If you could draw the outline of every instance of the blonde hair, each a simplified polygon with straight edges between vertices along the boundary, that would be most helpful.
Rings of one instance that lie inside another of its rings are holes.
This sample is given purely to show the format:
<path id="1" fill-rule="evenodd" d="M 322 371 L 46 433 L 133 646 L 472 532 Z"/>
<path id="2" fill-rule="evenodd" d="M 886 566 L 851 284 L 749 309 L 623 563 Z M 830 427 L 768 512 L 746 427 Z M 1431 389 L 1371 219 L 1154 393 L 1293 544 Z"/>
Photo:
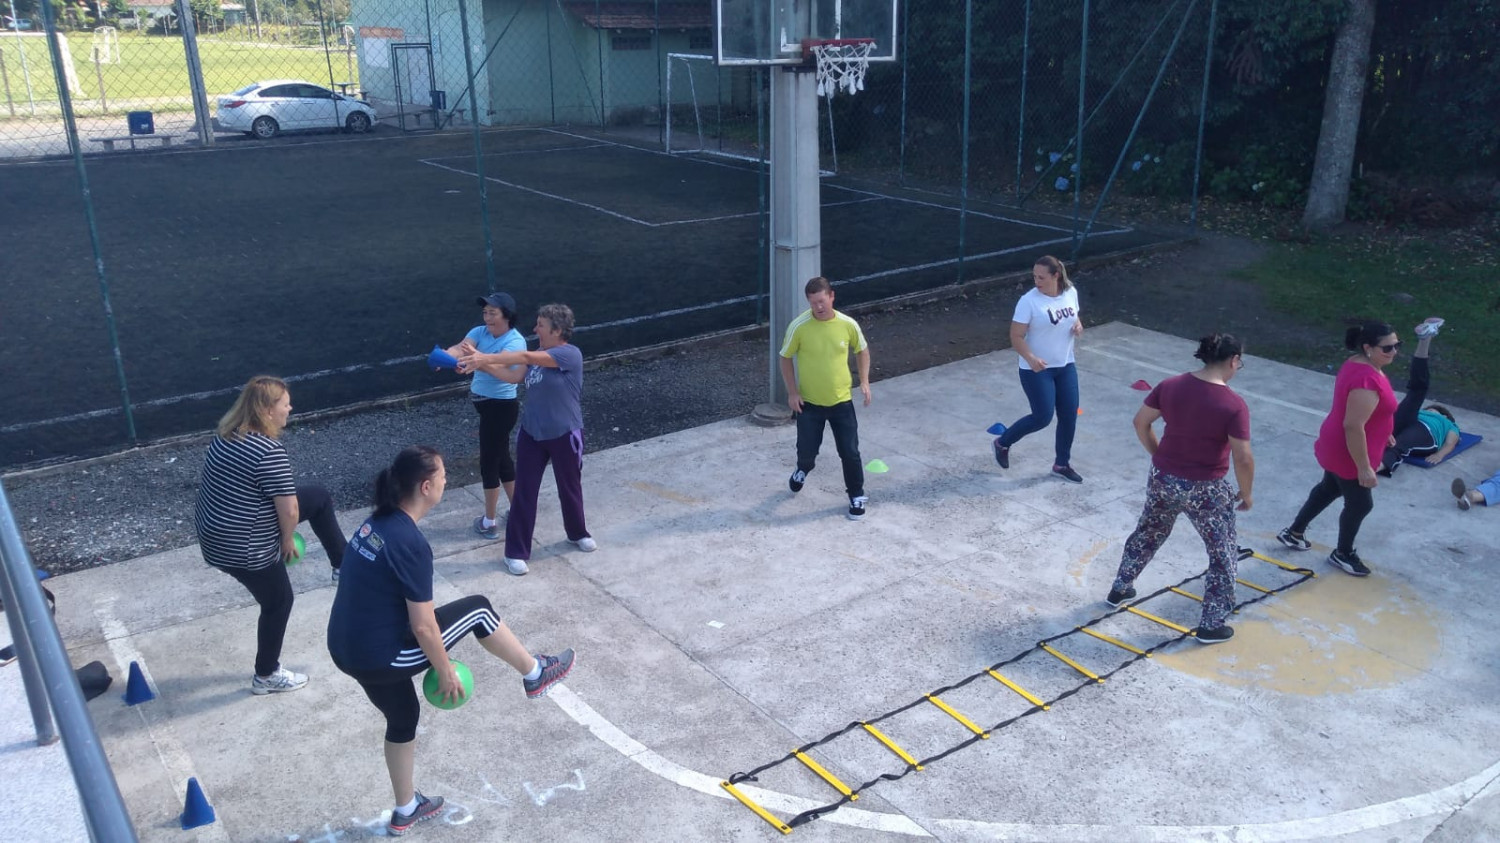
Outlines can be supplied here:
<path id="1" fill-rule="evenodd" d="M 1059 292 L 1067 291 L 1072 288 L 1072 284 L 1068 276 L 1065 265 L 1061 260 L 1049 255 L 1045 255 L 1034 261 L 1034 266 L 1041 266 L 1047 268 L 1050 274 L 1059 277 Z"/>
<path id="2" fill-rule="evenodd" d="M 254 432 L 278 439 L 283 429 L 272 419 L 272 411 L 275 405 L 288 391 L 286 383 L 279 378 L 261 375 L 251 378 L 242 390 L 233 405 L 218 423 L 217 432 L 219 436 L 227 439 L 243 437 L 247 433 Z"/>

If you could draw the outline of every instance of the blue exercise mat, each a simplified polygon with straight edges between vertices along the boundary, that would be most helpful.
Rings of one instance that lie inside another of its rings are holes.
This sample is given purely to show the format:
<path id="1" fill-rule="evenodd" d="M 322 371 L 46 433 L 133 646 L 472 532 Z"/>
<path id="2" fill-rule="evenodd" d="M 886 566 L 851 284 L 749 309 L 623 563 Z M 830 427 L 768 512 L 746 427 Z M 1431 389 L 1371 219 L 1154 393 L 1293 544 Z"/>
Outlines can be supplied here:
<path id="1" fill-rule="evenodd" d="M 1460 432 L 1460 442 L 1444 461 L 1450 460 L 1484 439 L 1481 435 Z M 1408 464 L 1424 468 L 1431 468 L 1436 464 L 1420 457 L 1412 456 L 1406 456 L 1403 461 Z"/>

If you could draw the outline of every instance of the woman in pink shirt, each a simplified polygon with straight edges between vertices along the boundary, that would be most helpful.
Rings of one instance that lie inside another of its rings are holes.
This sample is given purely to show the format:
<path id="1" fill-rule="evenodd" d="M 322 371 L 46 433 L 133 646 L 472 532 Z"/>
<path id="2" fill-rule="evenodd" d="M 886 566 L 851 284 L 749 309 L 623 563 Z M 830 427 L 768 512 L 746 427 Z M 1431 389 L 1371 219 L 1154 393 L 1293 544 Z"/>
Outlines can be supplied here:
<path id="1" fill-rule="evenodd" d="M 1371 572 L 1354 550 L 1354 540 L 1365 517 L 1373 508 L 1372 490 L 1379 484 L 1376 472 L 1383 451 L 1391 439 L 1398 402 L 1383 369 L 1394 361 L 1402 344 L 1389 324 L 1370 320 L 1347 330 L 1345 344 L 1354 353 L 1343 365 L 1337 374 L 1332 408 L 1321 427 L 1313 450 L 1324 473 L 1290 526 L 1276 536 L 1283 545 L 1299 551 L 1312 548 L 1303 532 L 1326 507 L 1342 496 L 1345 506 L 1340 516 L 1337 546 L 1328 558 L 1329 563 L 1354 576 L 1366 576 Z"/>

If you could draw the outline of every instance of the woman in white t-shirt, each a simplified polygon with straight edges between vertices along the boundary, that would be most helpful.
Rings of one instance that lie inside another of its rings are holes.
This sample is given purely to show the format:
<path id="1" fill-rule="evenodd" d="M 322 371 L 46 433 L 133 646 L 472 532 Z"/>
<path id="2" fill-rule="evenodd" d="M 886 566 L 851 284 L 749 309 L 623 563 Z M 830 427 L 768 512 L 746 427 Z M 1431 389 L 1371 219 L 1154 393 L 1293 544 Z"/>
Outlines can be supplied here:
<path id="1" fill-rule="evenodd" d="M 1079 403 L 1079 392 L 1074 353 L 1074 341 L 1082 332 L 1077 292 L 1068 278 L 1064 264 L 1053 256 L 1042 256 L 1033 267 L 1034 287 L 1018 300 L 1010 330 L 1011 345 L 1018 352 L 1020 382 L 1030 404 L 1030 413 L 1010 425 L 993 442 L 994 457 L 1001 468 L 1009 469 L 1009 449 L 1021 439 L 1048 426 L 1057 415 L 1056 450 L 1052 473 L 1072 483 L 1082 483 L 1082 477 L 1069 465 Z"/>

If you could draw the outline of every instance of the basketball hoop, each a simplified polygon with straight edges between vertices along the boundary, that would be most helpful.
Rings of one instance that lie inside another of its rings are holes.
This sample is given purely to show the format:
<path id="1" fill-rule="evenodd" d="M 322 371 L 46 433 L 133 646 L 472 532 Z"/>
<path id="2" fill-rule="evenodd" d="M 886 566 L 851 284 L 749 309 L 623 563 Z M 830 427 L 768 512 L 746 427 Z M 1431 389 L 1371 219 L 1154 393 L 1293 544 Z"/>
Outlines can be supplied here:
<path id="1" fill-rule="evenodd" d="M 848 94 L 852 95 L 864 88 L 864 80 L 871 54 L 876 44 L 875 39 L 822 39 L 803 41 L 804 56 L 814 58 L 816 62 L 817 84 L 817 94 L 831 99 L 840 87 Z"/>

